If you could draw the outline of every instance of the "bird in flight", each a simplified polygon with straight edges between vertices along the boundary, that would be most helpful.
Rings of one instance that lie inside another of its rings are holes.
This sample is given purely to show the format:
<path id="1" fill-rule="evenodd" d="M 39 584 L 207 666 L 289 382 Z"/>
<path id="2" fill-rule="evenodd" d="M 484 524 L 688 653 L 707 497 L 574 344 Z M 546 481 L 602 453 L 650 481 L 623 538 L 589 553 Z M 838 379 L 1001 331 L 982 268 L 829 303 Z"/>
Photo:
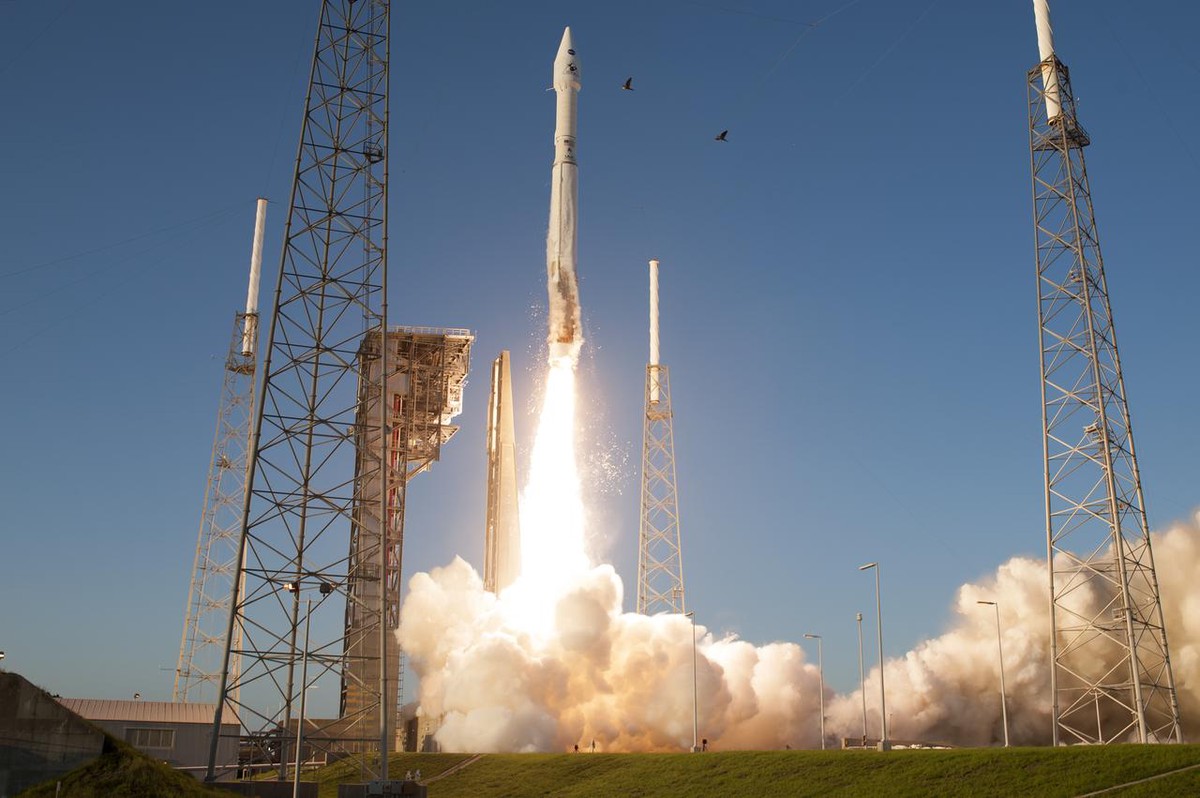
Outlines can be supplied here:
<path id="1" fill-rule="evenodd" d="M 716 136 L 714 140 L 723 142 L 727 142 L 727 135 L 729 131 L 728 130 L 724 130 Z"/>
<path id="2" fill-rule="evenodd" d="M 629 77 L 624 83 L 622 87 L 623 90 L 627 90 L 631 91 L 634 90 L 632 86 L 632 77 Z"/>

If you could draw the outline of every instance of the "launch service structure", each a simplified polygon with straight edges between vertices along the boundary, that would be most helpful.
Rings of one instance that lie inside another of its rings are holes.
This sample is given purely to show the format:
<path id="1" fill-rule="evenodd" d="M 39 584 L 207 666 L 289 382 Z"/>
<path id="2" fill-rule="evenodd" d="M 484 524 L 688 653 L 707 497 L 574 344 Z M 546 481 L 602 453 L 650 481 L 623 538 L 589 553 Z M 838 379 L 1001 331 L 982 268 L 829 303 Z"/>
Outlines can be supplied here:
<path id="1" fill-rule="evenodd" d="M 399 722 L 402 669 L 401 652 L 395 631 L 399 623 L 405 510 L 408 481 L 431 467 L 440 458 L 441 448 L 460 429 L 451 422 L 461 413 L 473 335 L 468 330 L 419 327 L 390 327 L 386 337 L 387 357 L 380 357 L 380 335 L 370 331 L 364 339 L 359 354 L 361 372 L 368 378 L 362 383 L 358 413 L 355 476 L 358 491 L 354 502 L 349 554 L 345 633 L 346 666 L 342 678 L 341 719 L 376 714 L 374 686 L 385 680 L 385 713 L 394 720 L 392 750 L 403 750 L 403 724 Z M 386 442 L 372 420 L 378 417 L 379 393 L 366 387 L 375 385 L 383 362 L 387 362 L 386 396 Z M 383 603 L 385 637 L 378 634 L 378 621 L 369 609 Z M 387 480 L 374 465 L 386 449 L 388 461 Z M 385 580 L 378 579 L 377 558 L 382 549 L 386 563 Z M 385 522 L 381 524 L 380 508 L 385 508 Z"/>
<path id="2" fill-rule="evenodd" d="M 673 434 L 673 417 L 668 366 L 659 362 L 659 311 L 658 279 L 659 261 L 650 259 L 650 356 L 646 371 L 640 520 L 637 612 L 645 614 L 686 612 Z"/>
<path id="3" fill-rule="evenodd" d="M 1028 100 L 1039 316 L 1047 547 L 1052 626 L 1053 744 L 1181 741 L 1180 719 L 1130 419 L 1084 157 L 1090 138 L 1078 121 L 1068 68 L 1055 55 L 1047 0 L 1034 0 L 1040 63 L 1028 73 Z"/>
<path id="4" fill-rule="evenodd" d="M 389 33 L 390 3 L 385 0 L 322 0 L 269 331 L 262 362 L 262 386 L 253 420 L 247 493 L 242 507 L 238 563 L 226 633 L 226 645 L 206 778 L 213 781 L 225 707 L 234 709 L 246 735 L 262 743 L 260 755 L 278 763 L 277 774 L 284 779 L 295 756 L 302 694 L 317 686 L 309 704 L 341 706 L 340 717 L 303 723 L 305 752 L 382 751 L 392 747 L 392 717 L 382 710 L 395 683 L 386 593 L 379 585 L 398 577 L 399 561 L 385 526 L 373 533 L 360 510 L 365 496 L 378 503 L 377 519 L 393 510 L 386 503 L 395 477 L 388 465 L 390 406 L 383 400 L 396 351 L 376 343 L 387 328 L 387 248 Z M 376 777 L 387 779 L 387 758 L 379 757 Z M 377 638 L 374 651 L 357 643 L 368 635 Z M 381 440 L 383 447 L 361 447 L 363 440 Z"/>
<path id="5" fill-rule="evenodd" d="M 242 509 L 245 495 L 249 438 L 255 393 L 258 319 L 258 299 L 267 199 L 258 198 L 252 245 L 246 311 L 235 313 L 232 334 L 224 365 L 224 375 L 215 433 L 174 682 L 173 702 L 214 702 L 219 685 L 232 590 L 232 581 L 237 573 Z M 233 658 L 229 668 L 236 673 L 240 668 L 240 658 Z"/>

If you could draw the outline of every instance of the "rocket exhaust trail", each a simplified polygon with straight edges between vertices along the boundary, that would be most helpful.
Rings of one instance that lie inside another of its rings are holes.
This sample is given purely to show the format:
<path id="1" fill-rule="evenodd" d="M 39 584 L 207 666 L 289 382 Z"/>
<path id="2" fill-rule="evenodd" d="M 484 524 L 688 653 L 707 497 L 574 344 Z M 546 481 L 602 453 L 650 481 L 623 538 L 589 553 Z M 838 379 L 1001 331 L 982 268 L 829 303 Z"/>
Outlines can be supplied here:
<path id="1" fill-rule="evenodd" d="M 566 27 L 554 63 L 554 88 L 556 95 L 555 157 L 552 169 L 550 213 L 547 240 L 547 267 L 549 306 L 549 355 L 552 362 L 568 357 L 572 365 L 576 362 L 582 343 L 579 296 L 576 269 L 578 202 L 578 170 L 575 153 L 576 141 L 577 94 L 581 87 L 579 61 L 575 53 L 570 28 Z"/>

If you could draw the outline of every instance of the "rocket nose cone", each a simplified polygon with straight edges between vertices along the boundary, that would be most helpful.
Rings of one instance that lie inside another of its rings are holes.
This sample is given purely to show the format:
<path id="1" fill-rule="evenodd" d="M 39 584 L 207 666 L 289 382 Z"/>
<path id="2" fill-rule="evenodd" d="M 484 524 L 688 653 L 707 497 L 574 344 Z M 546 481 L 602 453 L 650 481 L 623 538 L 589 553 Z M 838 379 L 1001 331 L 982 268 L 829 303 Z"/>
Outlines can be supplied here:
<path id="1" fill-rule="evenodd" d="M 580 87 L 580 77 L 579 60 L 575 52 L 570 26 L 564 29 L 563 36 L 554 63 L 554 87 L 558 90 L 563 90 L 571 88 L 577 91 Z"/>

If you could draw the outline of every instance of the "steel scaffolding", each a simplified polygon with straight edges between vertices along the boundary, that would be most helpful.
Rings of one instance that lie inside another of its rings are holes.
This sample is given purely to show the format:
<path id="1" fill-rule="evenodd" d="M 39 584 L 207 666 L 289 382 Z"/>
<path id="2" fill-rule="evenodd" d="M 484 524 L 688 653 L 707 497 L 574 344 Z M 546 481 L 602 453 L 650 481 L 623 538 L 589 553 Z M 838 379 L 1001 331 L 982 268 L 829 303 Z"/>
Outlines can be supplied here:
<path id="1" fill-rule="evenodd" d="M 173 689 L 173 702 L 214 701 L 219 687 L 233 582 L 237 571 L 242 508 L 244 502 L 250 423 L 254 406 L 256 346 L 245 347 L 245 329 L 257 329 L 257 313 L 235 313 L 231 340 L 224 366 L 224 376 L 183 629 Z M 232 673 L 240 671 L 240 658 L 234 656 L 229 664 Z M 240 648 L 241 627 L 234 627 L 235 649 Z"/>
<path id="2" fill-rule="evenodd" d="M 1027 74 L 1040 335 L 1047 549 L 1052 621 L 1053 743 L 1084 743 L 1181 741 L 1179 715 L 1128 408 L 1084 158 L 1090 139 L 1078 122 L 1068 69 L 1052 54 Z"/>
<path id="3" fill-rule="evenodd" d="M 282 744 L 267 753 L 280 764 L 292 761 L 291 740 L 302 693 L 317 684 L 330 690 L 366 669 L 346 635 L 346 603 L 356 601 L 351 567 L 373 557 L 374 575 L 356 574 L 358 579 L 382 580 L 390 547 L 385 530 L 379 545 L 352 564 L 349 544 L 363 524 L 355 509 L 370 481 L 383 486 L 378 501 L 385 502 L 392 476 L 385 468 L 388 418 L 381 397 L 390 367 L 386 346 L 373 353 L 363 343 L 387 328 L 387 169 L 390 6 L 387 0 L 324 0 L 321 5 L 270 331 L 263 363 L 263 387 L 255 413 L 247 495 L 242 510 L 239 569 L 228 619 L 225 658 L 206 777 L 212 780 L 224 706 L 235 708 L 246 733 L 264 740 L 278 734 Z M 304 719 L 305 745 L 318 752 L 381 751 L 390 747 L 390 715 L 379 710 L 389 686 L 387 661 L 371 664 L 379 678 L 375 685 L 359 684 L 361 700 L 352 712 L 333 720 Z M 357 604 L 355 634 L 389 639 L 383 591 L 376 590 L 374 602 Z M 382 440 L 384 451 L 359 448 L 363 439 Z M 387 757 L 379 757 L 377 776 L 387 779 Z M 312 620 L 308 646 L 297 633 Z M 379 411 L 368 417 L 361 409 L 368 403 Z M 298 683 L 304 658 L 307 678 Z M 241 657 L 240 673 L 230 666 Z M 313 597 L 311 614 L 302 608 Z"/>

